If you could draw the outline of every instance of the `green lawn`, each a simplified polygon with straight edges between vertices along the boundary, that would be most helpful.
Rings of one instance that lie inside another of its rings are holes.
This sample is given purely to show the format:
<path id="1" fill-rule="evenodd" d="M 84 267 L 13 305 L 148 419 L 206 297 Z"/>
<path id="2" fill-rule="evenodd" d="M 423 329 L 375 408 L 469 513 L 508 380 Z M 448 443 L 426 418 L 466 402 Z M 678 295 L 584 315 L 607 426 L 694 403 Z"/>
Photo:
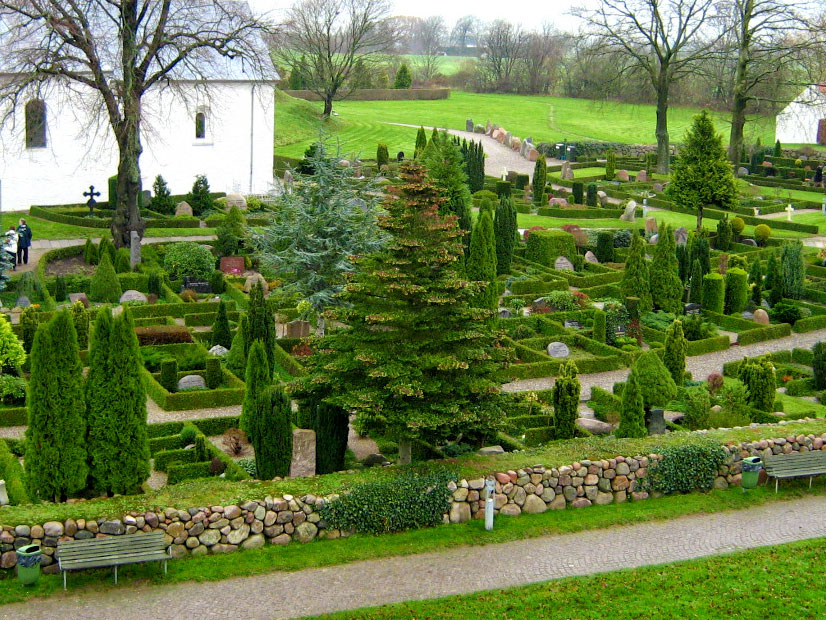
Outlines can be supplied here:
<path id="1" fill-rule="evenodd" d="M 36 217 L 31 217 L 25 212 L 7 212 L 2 214 L 2 230 L 8 230 L 9 226 L 16 225 L 20 217 L 25 218 L 33 233 L 33 240 L 51 240 L 95 238 L 104 237 L 111 238 L 110 230 L 101 228 L 90 228 L 54 222 Z M 216 233 L 214 228 L 151 228 L 146 230 L 145 237 L 149 238 L 166 237 L 212 235 Z"/>
<path id="2" fill-rule="evenodd" d="M 387 606 L 324 615 L 328 620 L 347 619 L 393 620 L 406 619 L 501 618 L 511 620 L 530 620 L 548 618 L 635 620 L 643 618 L 822 618 L 822 601 L 826 591 L 826 567 L 823 550 L 826 539 L 814 539 L 790 544 L 760 548 L 694 560 L 580 577 L 572 577 L 529 586 L 480 592 L 431 600 L 406 602 Z"/>
<path id="3" fill-rule="evenodd" d="M 453 91 L 449 99 L 432 101 L 339 101 L 333 108 L 339 114 L 325 128 L 342 142 L 344 153 L 355 152 L 366 158 L 374 158 L 377 143 L 385 142 L 392 155 L 401 150 L 411 154 L 415 141 L 415 129 L 391 126 L 386 123 L 399 123 L 464 129 L 466 119 L 471 118 L 477 123 L 493 122 L 503 126 L 522 138 L 531 136 L 535 142 L 567 140 L 599 140 L 632 143 L 654 143 L 655 107 L 650 105 L 638 105 L 544 96 L 481 94 Z M 279 93 L 276 102 L 276 154 L 299 158 L 305 149 L 318 135 L 321 104 L 297 101 Z M 680 141 L 698 109 L 694 108 L 672 107 L 669 111 L 669 130 L 673 140 Z M 747 139 L 752 142 L 759 136 L 764 144 L 774 142 L 774 118 L 762 117 L 746 126 Z M 726 115 L 714 112 L 717 129 L 727 137 Z"/>
<path id="4" fill-rule="evenodd" d="M 383 536 L 357 535 L 344 539 L 314 542 L 307 545 L 293 544 L 285 547 L 273 545 L 260 549 L 225 555 L 193 556 L 170 562 L 168 575 L 164 576 L 157 565 L 132 565 L 119 568 L 119 586 L 112 586 L 110 569 L 79 572 L 70 576 L 71 588 L 69 595 L 63 592 L 61 579 L 58 575 L 43 576 L 35 588 L 24 588 L 15 581 L 0 582 L 0 605 L 45 596 L 73 597 L 86 592 L 121 587 L 216 581 L 228 578 L 345 564 L 361 560 L 414 554 L 584 531 L 672 518 L 684 515 L 743 509 L 761 504 L 826 494 L 826 486 L 818 482 L 810 491 L 806 480 L 785 482 L 779 493 L 765 486 L 744 493 L 738 488 L 602 506 L 583 510 L 568 509 L 518 517 L 497 517 L 493 531 L 485 531 L 483 522 L 478 520 L 458 525 L 448 525 Z M 484 618 L 501 616 L 477 615 Z M 452 617 L 471 617 L 460 614 Z"/>
<path id="5" fill-rule="evenodd" d="M 461 70 L 463 63 L 475 61 L 475 57 L 442 56 L 437 61 L 438 72 L 446 76 L 454 75 Z M 410 54 L 402 56 L 407 61 L 410 68 L 414 71 L 414 76 L 417 67 L 423 57 L 420 55 L 415 55 Z"/>

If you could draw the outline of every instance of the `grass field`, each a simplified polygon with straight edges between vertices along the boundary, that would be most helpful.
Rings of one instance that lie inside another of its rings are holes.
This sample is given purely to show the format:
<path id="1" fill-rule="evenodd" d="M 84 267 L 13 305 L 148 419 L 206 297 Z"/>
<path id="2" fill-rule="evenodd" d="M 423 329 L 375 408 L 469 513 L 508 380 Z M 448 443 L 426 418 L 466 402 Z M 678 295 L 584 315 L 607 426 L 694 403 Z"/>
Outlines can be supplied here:
<path id="1" fill-rule="evenodd" d="M 614 620 L 649 618 L 822 618 L 822 599 L 825 593 L 824 538 L 675 563 L 619 571 L 584 577 L 573 577 L 524 587 L 478 592 L 470 594 L 325 615 L 328 620 L 360 619 L 371 620 L 481 618 L 498 618 L 510 620 L 532 620 L 538 618 L 598 619 L 607 618 Z"/>
<path id="2" fill-rule="evenodd" d="M 438 72 L 445 76 L 449 76 L 454 75 L 460 71 L 463 63 L 475 60 L 475 57 L 442 56 L 437 62 Z M 404 55 L 403 57 L 410 67 L 415 71 L 420 62 L 423 57 L 419 55 Z"/>
<path id="3" fill-rule="evenodd" d="M 412 152 L 415 141 L 415 129 L 393 126 L 387 123 L 401 123 L 464 129 L 467 117 L 481 124 L 489 120 L 506 127 L 519 137 L 531 136 L 535 142 L 567 140 L 596 140 L 632 143 L 654 143 L 655 108 L 651 105 L 636 105 L 556 97 L 486 94 L 453 91 L 449 99 L 434 101 L 339 101 L 333 108 L 339 115 L 324 125 L 325 130 L 342 142 L 344 153 L 355 152 L 366 158 L 374 158 L 377 143 L 385 142 L 393 155 L 398 151 Z M 299 101 L 278 92 L 276 103 L 276 155 L 300 157 L 307 146 L 317 138 L 321 123 L 319 116 L 322 104 Z M 680 141 L 698 109 L 674 107 L 669 110 L 669 130 L 673 141 Z M 747 139 L 752 142 L 759 136 L 764 144 L 774 143 L 774 118 L 761 117 L 745 126 Z M 717 128 L 727 138 L 728 131 L 727 114 L 714 112 Z"/>

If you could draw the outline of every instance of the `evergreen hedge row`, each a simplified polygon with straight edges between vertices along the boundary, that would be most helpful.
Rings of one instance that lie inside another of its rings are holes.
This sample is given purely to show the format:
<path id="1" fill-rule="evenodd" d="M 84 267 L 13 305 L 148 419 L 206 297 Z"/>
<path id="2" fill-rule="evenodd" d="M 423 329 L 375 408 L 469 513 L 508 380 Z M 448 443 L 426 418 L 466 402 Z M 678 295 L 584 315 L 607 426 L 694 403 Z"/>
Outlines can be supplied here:
<path id="1" fill-rule="evenodd" d="M 569 208 L 569 209 L 549 207 L 539 207 L 537 210 L 537 215 L 555 218 L 564 218 L 568 219 L 572 218 L 581 219 L 613 219 L 618 218 L 624 213 L 624 209 L 598 208 L 588 208 L 580 209 Z M 641 216 L 641 208 L 639 212 Z"/>
<path id="2" fill-rule="evenodd" d="M 557 257 L 564 256 L 572 260 L 577 254 L 573 235 L 562 230 L 534 230 L 527 239 L 526 259 L 552 268 Z"/>
<path id="3" fill-rule="evenodd" d="M 286 370 L 291 375 L 297 377 L 303 376 L 306 373 L 304 367 L 294 358 L 285 351 L 279 344 L 275 344 L 273 348 L 274 356 L 274 362 Z"/>
<path id="4" fill-rule="evenodd" d="M 157 377 L 144 368 L 142 372 L 143 383 L 148 395 L 165 411 L 176 411 L 192 409 L 202 409 L 238 405 L 242 404 L 244 395 L 244 383 L 229 371 L 223 368 L 225 387 L 212 390 L 198 390 L 170 393 L 160 384 Z M 179 376 L 194 374 L 203 376 L 206 371 L 180 371 Z"/>
<path id="5" fill-rule="evenodd" d="M 182 441 L 179 434 L 174 434 L 170 435 L 155 437 L 149 436 L 149 448 L 152 455 L 164 450 L 182 449 Z"/>
<path id="6" fill-rule="evenodd" d="M 538 295 L 558 290 L 568 290 L 569 286 L 566 280 L 558 280 L 513 280 L 509 285 L 512 295 Z"/>
<path id="7" fill-rule="evenodd" d="M 179 449 L 163 450 L 156 453 L 154 457 L 154 469 L 157 471 L 166 471 L 171 464 L 185 464 L 195 462 L 196 450 L 180 448 Z"/>
<path id="8" fill-rule="evenodd" d="M 15 455 L 13 455 L 7 443 L 0 441 L 0 479 L 5 480 L 10 505 L 28 504 L 30 501 L 24 482 L 24 473 L 23 468 Z"/>
<path id="9" fill-rule="evenodd" d="M 192 313 L 184 315 L 184 323 L 187 327 L 204 326 L 211 326 L 214 322 L 217 315 L 217 309 L 216 312 L 204 312 Z M 229 321 L 238 323 L 240 314 L 238 311 L 227 312 L 227 314 Z"/>
<path id="10" fill-rule="evenodd" d="M 27 425 L 28 423 L 28 414 L 26 406 L 20 407 L 6 407 L 0 408 L 0 427 L 18 426 Z"/>
<path id="11" fill-rule="evenodd" d="M 184 302 L 137 306 L 131 308 L 131 312 L 134 318 L 165 316 L 177 318 L 184 318 L 187 314 L 210 313 L 217 313 L 217 302 L 205 301 L 203 302 L 192 302 L 188 303 Z M 237 304 L 232 301 L 226 301 L 227 309 L 228 312 L 237 310 Z"/>
<path id="12" fill-rule="evenodd" d="M 826 328 L 826 315 L 819 315 L 798 319 L 792 327 L 792 330 L 797 333 L 806 332 Z"/>

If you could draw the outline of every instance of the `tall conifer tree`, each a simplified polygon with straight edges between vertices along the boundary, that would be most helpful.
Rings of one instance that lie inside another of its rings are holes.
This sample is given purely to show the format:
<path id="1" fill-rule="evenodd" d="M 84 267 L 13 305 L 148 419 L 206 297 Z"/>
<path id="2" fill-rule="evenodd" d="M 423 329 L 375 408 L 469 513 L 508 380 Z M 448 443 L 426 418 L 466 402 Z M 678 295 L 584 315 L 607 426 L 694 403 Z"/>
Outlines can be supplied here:
<path id="1" fill-rule="evenodd" d="M 498 275 L 510 273 L 517 230 L 517 214 L 509 196 L 503 196 L 496 207 L 494 221 L 494 232 L 496 244 L 496 269 Z"/>
<path id="2" fill-rule="evenodd" d="M 274 317 L 265 297 L 262 284 L 259 279 L 250 291 L 248 309 L 245 322 L 243 324 L 245 330 L 244 337 L 245 358 L 249 359 L 249 352 L 254 343 L 259 340 L 262 344 L 267 358 L 269 372 L 273 373 L 275 364 L 274 352 L 275 342 L 275 332 Z"/>
<path id="3" fill-rule="evenodd" d="M 651 311 L 653 306 L 649 282 L 649 269 L 648 262 L 645 256 L 645 244 L 641 236 L 634 232 L 625 267 L 623 278 L 621 282 L 621 290 L 624 297 L 637 297 L 639 301 L 638 308 L 641 315 Z"/>
<path id="4" fill-rule="evenodd" d="M 268 361 L 264 344 L 261 340 L 254 340 L 249 350 L 245 378 L 245 393 L 239 425 L 242 430 L 252 438 L 257 429 L 253 424 L 252 420 L 255 414 L 257 404 L 256 399 L 270 385 L 271 377 Z"/>
<path id="5" fill-rule="evenodd" d="M 475 296 L 474 301 L 480 307 L 496 310 L 498 306 L 498 291 L 496 278 L 497 268 L 496 245 L 493 228 L 493 223 L 489 209 L 482 209 L 471 237 L 470 250 L 466 266 L 467 277 L 473 281 L 486 283 L 486 287 Z"/>
<path id="6" fill-rule="evenodd" d="M 659 235 L 650 269 L 650 287 L 651 297 L 657 307 L 667 312 L 675 314 L 682 314 L 682 300 L 684 292 L 684 288 L 678 274 L 679 268 L 676 252 L 676 245 L 670 225 L 661 225 Z"/>
<path id="7" fill-rule="evenodd" d="M 281 385 L 265 387 L 254 396 L 252 409 L 249 413 L 248 426 L 248 434 L 254 449 L 257 477 L 262 480 L 270 480 L 277 476 L 289 476 L 292 457 L 292 439 L 291 406 L 290 400 L 286 395 Z"/>

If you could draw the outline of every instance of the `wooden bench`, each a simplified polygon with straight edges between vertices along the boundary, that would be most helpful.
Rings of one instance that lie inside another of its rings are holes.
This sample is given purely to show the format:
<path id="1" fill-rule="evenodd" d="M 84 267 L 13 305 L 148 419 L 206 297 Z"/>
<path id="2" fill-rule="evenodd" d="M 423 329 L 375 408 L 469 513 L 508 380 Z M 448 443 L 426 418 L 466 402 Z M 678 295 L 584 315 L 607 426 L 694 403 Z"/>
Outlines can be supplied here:
<path id="1" fill-rule="evenodd" d="M 815 450 L 810 452 L 795 454 L 786 454 L 763 457 L 763 464 L 768 476 L 775 478 L 777 493 L 779 479 L 786 479 L 808 477 L 810 487 L 814 476 L 826 474 L 826 451 Z"/>
<path id="2" fill-rule="evenodd" d="M 82 540 L 58 542 L 58 563 L 63 576 L 63 585 L 66 590 L 66 573 L 71 570 L 79 570 L 93 568 L 113 567 L 115 581 L 117 585 L 117 573 L 119 565 L 156 561 L 163 562 L 165 575 L 167 571 L 167 560 L 172 558 L 167 552 L 168 546 L 164 539 L 166 534 L 162 531 Z"/>

